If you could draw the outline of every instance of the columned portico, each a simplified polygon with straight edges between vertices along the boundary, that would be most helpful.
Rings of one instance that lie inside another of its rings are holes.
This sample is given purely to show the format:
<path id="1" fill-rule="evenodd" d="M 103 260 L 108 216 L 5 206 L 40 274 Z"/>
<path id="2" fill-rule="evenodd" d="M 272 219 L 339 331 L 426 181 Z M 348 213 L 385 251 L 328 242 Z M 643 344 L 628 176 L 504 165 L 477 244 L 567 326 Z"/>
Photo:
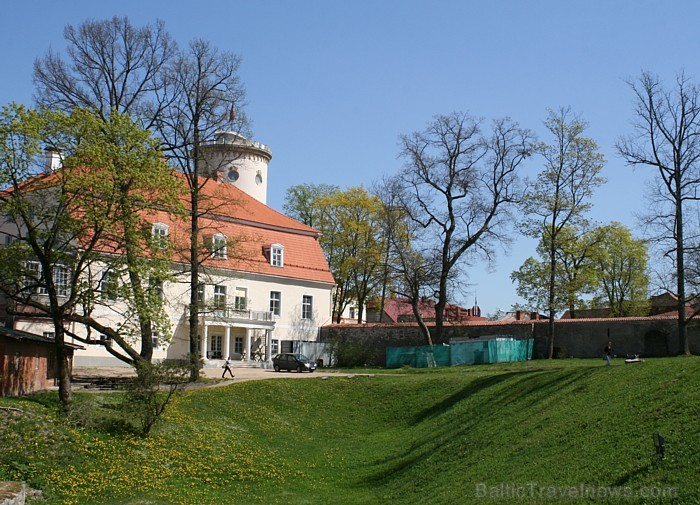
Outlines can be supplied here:
<path id="1" fill-rule="evenodd" d="M 201 344 L 200 355 L 205 359 L 205 366 L 208 360 L 219 360 L 229 359 L 250 362 L 265 362 L 271 359 L 271 335 L 275 327 L 275 320 L 271 317 L 266 317 L 268 313 L 254 313 L 255 317 L 242 317 L 238 312 L 232 317 L 224 317 L 220 314 L 204 314 L 201 329 Z"/>

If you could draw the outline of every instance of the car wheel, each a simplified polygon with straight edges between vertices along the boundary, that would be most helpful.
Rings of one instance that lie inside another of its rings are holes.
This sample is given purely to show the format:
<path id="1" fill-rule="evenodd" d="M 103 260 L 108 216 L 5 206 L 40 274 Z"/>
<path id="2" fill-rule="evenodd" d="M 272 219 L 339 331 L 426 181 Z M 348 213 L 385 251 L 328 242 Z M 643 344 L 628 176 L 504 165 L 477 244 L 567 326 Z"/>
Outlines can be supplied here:
<path id="1" fill-rule="evenodd" d="M 276 372 L 280 372 L 280 367 L 278 365 L 274 365 L 274 371 Z"/>
<path id="2" fill-rule="evenodd" d="M 309 373 L 312 373 L 316 370 L 313 369 L 308 370 L 311 372 Z"/>
<path id="3" fill-rule="evenodd" d="M 301 373 L 303 372 L 303 368 L 300 364 L 298 367 L 297 365 L 297 369 L 296 367 L 297 372 Z"/>

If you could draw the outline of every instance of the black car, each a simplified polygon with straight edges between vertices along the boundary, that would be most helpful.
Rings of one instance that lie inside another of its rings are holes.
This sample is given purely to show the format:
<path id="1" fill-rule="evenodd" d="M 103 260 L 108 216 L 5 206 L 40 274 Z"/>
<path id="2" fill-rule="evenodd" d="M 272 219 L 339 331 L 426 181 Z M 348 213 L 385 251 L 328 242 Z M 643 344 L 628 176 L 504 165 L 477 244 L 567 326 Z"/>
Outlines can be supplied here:
<path id="1" fill-rule="evenodd" d="M 273 363 L 274 369 L 277 373 L 281 370 L 286 370 L 290 371 L 295 370 L 298 372 L 308 371 L 313 373 L 316 368 L 316 363 L 310 360 L 302 354 L 296 353 L 283 353 L 276 355 L 273 359 Z"/>

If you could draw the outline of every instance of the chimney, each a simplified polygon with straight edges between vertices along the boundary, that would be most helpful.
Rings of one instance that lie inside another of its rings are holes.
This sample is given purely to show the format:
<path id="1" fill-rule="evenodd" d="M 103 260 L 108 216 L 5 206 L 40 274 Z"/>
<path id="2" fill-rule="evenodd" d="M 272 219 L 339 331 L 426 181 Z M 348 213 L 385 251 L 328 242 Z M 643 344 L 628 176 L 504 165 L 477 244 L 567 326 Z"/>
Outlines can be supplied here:
<path id="1" fill-rule="evenodd" d="M 515 320 L 518 321 L 520 321 L 522 317 L 522 311 L 520 310 L 516 310 L 515 316 Z"/>
<path id="2" fill-rule="evenodd" d="M 539 313 L 535 312 L 532 312 L 530 315 L 530 319 L 533 320 L 539 320 Z"/>
<path id="3" fill-rule="evenodd" d="M 60 151 L 52 147 L 46 147 L 44 151 L 45 153 L 45 168 L 44 166 L 45 173 L 51 173 L 61 168 L 62 164 L 62 159 Z"/>

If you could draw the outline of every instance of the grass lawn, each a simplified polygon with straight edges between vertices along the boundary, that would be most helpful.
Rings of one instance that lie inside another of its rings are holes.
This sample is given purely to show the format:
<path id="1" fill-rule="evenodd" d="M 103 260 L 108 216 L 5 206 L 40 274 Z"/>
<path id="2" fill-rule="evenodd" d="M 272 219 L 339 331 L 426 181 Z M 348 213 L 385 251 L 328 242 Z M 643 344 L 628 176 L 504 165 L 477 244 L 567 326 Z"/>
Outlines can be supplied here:
<path id="1" fill-rule="evenodd" d="M 404 371 L 371 376 L 316 378 L 309 380 L 274 379 L 187 392 L 168 411 L 164 424 L 149 438 L 107 432 L 104 428 L 74 426 L 55 415 L 55 398 L 46 394 L 26 399 L 1 399 L 0 405 L 22 408 L 23 414 L 0 411 L 0 480 L 24 480 L 43 491 L 48 504 L 252 504 L 592 503 L 700 503 L 700 357 L 649 359 L 644 364 L 604 366 L 603 360 L 565 360 Z M 107 409 L 116 395 L 76 395 L 78 404 L 95 411 Z M 656 430 L 667 438 L 667 460 L 656 459 L 651 436 Z"/>

